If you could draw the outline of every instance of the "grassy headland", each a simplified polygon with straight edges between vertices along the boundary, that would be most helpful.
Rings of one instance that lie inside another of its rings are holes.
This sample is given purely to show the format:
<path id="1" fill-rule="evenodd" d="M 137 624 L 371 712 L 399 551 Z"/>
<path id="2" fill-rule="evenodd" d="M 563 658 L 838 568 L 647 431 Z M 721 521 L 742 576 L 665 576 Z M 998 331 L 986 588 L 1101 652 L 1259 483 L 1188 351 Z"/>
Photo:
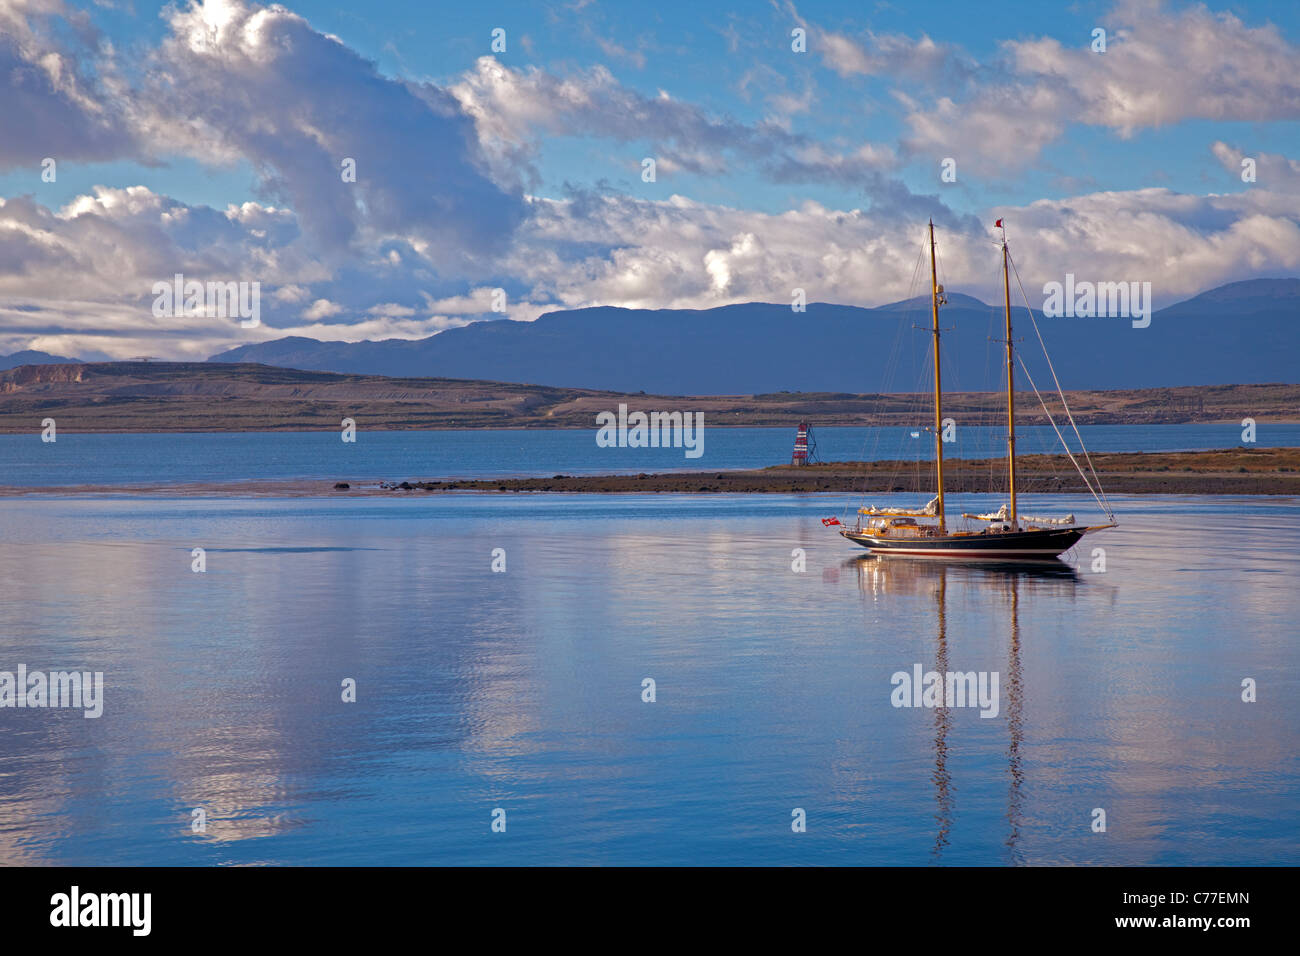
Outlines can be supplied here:
<path id="1" fill-rule="evenodd" d="M 929 397 L 910 394 L 787 393 L 731 396 L 665 396 L 519 384 L 432 378 L 393 378 L 305 371 L 251 364 L 114 362 L 20 367 L 0 372 L 0 433 L 38 432 L 42 418 L 53 417 L 62 432 L 204 432 L 339 429 L 342 418 L 354 418 L 359 430 L 522 428 L 594 428 L 595 415 L 625 403 L 633 410 L 702 412 L 707 427 L 772 426 L 793 428 L 801 419 L 821 427 L 841 425 L 913 425 Z M 1066 392 L 1071 410 L 1079 424 L 1140 424 L 1237 422 L 1248 416 L 1259 422 L 1300 421 L 1300 385 L 1276 384 Z M 998 393 L 952 392 L 945 394 L 945 413 L 962 425 L 997 421 L 1003 399 Z M 1047 422 L 1032 393 L 1017 395 L 1017 419 L 1026 426 Z"/>
<path id="2" fill-rule="evenodd" d="M 926 492 L 933 484 L 927 469 L 918 477 L 916 462 L 880 461 L 817 464 L 799 467 L 785 465 L 745 471 L 692 472 L 599 476 L 561 476 L 502 480 L 410 482 L 411 490 L 437 491 L 456 490 L 496 491 L 753 493 L 850 492 Z M 1108 494 L 1300 494 L 1300 448 L 1240 449 L 1194 452 L 1092 454 L 1091 460 Z M 1017 457 L 1017 487 L 1024 493 L 1087 493 L 1086 487 L 1065 455 L 1026 455 Z M 944 480 L 948 492 L 995 492 L 1006 488 L 1005 459 L 955 460 L 945 461 Z"/>

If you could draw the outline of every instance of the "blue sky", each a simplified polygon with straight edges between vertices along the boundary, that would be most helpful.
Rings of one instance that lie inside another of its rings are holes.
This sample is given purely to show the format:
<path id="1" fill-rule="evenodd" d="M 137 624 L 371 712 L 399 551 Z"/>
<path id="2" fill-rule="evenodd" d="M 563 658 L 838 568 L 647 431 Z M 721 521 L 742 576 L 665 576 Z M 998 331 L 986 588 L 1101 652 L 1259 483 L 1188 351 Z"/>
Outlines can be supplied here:
<path id="1" fill-rule="evenodd" d="M 0 117 L 7 132 L 0 160 L 0 353 L 26 347 L 91 357 L 145 354 L 201 358 L 227 347 L 290 333 L 331 339 L 418 338 L 461 324 L 594 304 L 699 308 L 745 300 L 788 301 L 795 286 L 814 299 L 874 305 L 907 295 L 918 228 L 932 215 L 940 225 L 950 283 L 978 296 L 991 292 L 988 225 L 1002 215 L 1033 282 L 1075 274 L 1153 281 L 1157 307 L 1233 279 L 1300 273 L 1300 3 L 1200 4 L 1171 2 L 1051 3 L 536 3 L 298 2 L 273 10 L 248 2 L 63 4 L 60 0 L 0 0 L 0 74 L 11 87 Z M 179 271 L 193 278 L 260 282 L 264 324 L 255 330 L 191 315 L 160 323 L 149 311 L 153 282 Z M 339 182 L 338 160 L 356 154 L 358 183 Z M 488 306 L 496 287 L 509 293 L 505 316 Z M 657 159 L 656 182 L 641 180 L 642 158 Z M 956 183 L 939 180 L 944 158 L 956 160 Z M 791 29 L 805 30 L 807 52 L 791 51 Z M 57 160 L 56 181 L 41 180 L 41 159 Z M 1090 50 L 1095 27 L 1107 30 L 1107 51 Z M 1242 182 L 1241 159 L 1255 160 L 1259 178 Z M 490 51 L 493 29 L 505 29 L 506 51 Z"/>

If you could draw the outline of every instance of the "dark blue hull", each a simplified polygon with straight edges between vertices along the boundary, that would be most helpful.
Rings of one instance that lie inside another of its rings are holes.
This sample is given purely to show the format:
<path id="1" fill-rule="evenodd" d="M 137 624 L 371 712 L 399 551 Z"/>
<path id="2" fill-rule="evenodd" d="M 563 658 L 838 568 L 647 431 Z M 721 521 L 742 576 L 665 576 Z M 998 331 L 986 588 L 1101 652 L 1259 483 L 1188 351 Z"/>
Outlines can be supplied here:
<path id="1" fill-rule="evenodd" d="M 912 556 L 990 560 L 1027 560 L 1053 558 L 1073 547 L 1089 529 L 1084 527 L 919 536 L 881 535 L 844 529 L 840 532 L 843 536 L 875 553 L 889 553 Z"/>

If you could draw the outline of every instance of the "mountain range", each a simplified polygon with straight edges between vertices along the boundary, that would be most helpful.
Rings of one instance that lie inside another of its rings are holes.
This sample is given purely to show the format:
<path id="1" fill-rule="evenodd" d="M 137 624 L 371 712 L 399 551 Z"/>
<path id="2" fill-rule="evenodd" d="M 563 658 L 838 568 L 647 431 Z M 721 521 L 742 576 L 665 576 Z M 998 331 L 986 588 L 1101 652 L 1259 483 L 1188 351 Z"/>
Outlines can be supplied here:
<path id="1" fill-rule="evenodd" d="M 418 340 L 395 339 L 349 343 L 292 336 L 238 347 L 211 357 L 210 362 L 253 363 L 306 370 L 404 377 L 438 377 L 672 395 L 736 395 L 781 392 L 909 392 L 925 387 L 930 365 L 928 296 L 871 308 L 811 302 L 803 313 L 781 304 L 746 303 L 701 310 L 652 310 L 598 307 L 546 313 L 535 321 L 484 320 Z M 1136 328 L 1129 318 L 1036 318 L 1062 388 L 1106 389 L 1297 382 L 1296 358 L 1300 353 L 1300 278 L 1246 280 L 1218 287 L 1154 313 L 1147 328 Z M 1002 307 L 952 292 L 941 313 L 945 389 L 997 388 L 1001 377 Z M 1024 308 L 1012 309 L 1017 347 L 1039 389 L 1052 388 L 1051 376 Z M 74 360 L 28 352 L 0 358 L 0 368 Z M 1018 368 L 1019 387 L 1029 386 Z"/>
<path id="2" fill-rule="evenodd" d="M 701 310 L 648 310 L 601 307 L 547 313 L 533 322 L 482 321 L 422 339 L 344 343 L 292 337 L 231 349 L 209 361 L 250 362 L 315 370 L 400 376 L 437 376 L 666 394 L 753 394 L 782 391 L 890 392 L 915 390 L 928 369 L 928 334 L 912 327 L 930 325 L 928 296 L 873 308 L 811 303 L 803 313 L 780 304 L 748 303 Z M 1223 286 L 1155 312 L 1144 329 L 1126 318 L 1036 318 L 1063 388 L 1138 388 L 1189 385 L 1297 381 L 1296 356 L 1300 356 L 1300 278 L 1247 280 Z M 1002 307 L 952 293 L 941 315 L 945 388 L 994 388 L 1002 372 L 995 340 L 1004 337 Z M 1040 389 L 1052 383 L 1025 309 L 1012 309 L 1017 343 Z"/>

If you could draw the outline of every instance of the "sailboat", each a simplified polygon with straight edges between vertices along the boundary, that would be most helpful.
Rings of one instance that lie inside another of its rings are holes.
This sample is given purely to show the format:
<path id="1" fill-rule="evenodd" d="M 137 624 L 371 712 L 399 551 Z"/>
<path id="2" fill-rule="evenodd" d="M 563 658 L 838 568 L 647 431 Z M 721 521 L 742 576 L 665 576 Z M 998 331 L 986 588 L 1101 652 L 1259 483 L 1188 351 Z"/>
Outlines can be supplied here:
<path id="1" fill-rule="evenodd" d="M 934 418 L 936 495 L 921 509 L 860 507 L 855 525 L 847 526 L 834 519 L 823 519 L 824 524 L 835 525 L 842 536 L 874 553 L 978 561 L 1054 560 L 1089 533 L 1118 526 L 1101 490 L 1095 471 L 1091 480 L 1078 463 L 1044 403 L 1043 408 L 1089 490 L 1108 516 L 1108 524 L 1078 525 L 1071 514 L 1058 519 L 1020 515 L 1017 505 L 1014 351 L 1009 279 L 1010 255 L 1001 218 L 995 225 L 1002 230 L 1001 246 L 1005 312 L 1008 502 L 992 513 L 961 515 L 968 524 L 960 530 L 951 530 L 946 512 L 943 480 L 942 399 L 939 310 L 946 302 L 943 287 L 938 284 L 933 220 L 929 224 L 931 328 L 934 384 Z M 1073 420 L 1057 380 L 1057 391 L 1072 426 Z M 1074 431 L 1082 449 L 1082 440 L 1075 425 Z"/>

